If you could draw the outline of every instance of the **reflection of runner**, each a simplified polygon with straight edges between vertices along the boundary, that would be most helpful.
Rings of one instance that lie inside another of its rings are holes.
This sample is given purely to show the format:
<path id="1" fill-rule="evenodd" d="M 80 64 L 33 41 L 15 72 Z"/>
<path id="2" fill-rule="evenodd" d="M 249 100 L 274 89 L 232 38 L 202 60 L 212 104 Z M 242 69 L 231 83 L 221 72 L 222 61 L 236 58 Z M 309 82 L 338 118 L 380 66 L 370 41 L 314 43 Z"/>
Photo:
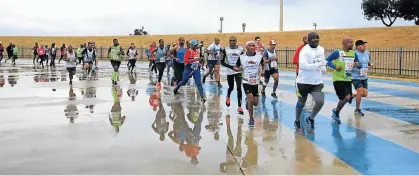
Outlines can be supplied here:
<path id="1" fill-rule="evenodd" d="M 230 123 L 230 115 L 227 115 L 226 118 L 227 129 L 228 141 L 226 153 L 226 162 L 220 163 L 220 171 L 223 173 L 227 173 L 229 167 L 238 165 L 237 164 L 237 163 L 241 163 L 242 157 L 242 146 L 241 148 L 242 142 L 242 131 L 243 119 L 239 119 L 238 121 L 239 121 L 237 129 L 237 138 L 235 146 L 234 143 L 234 136 L 231 130 Z M 234 156 L 232 154 L 233 152 Z"/>
<path id="2" fill-rule="evenodd" d="M 247 151 L 243 159 L 243 161 L 241 167 L 247 169 L 252 170 L 253 168 L 258 166 L 258 145 L 254 139 L 253 129 L 249 130 L 251 131 L 248 131 L 245 137 L 245 143 L 247 146 Z"/>
<path id="3" fill-rule="evenodd" d="M 114 99 L 114 103 L 111 109 L 111 113 L 109 116 L 109 120 L 111 124 L 114 128 L 117 134 L 120 130 L 120 127 L 124 124 L 126 116 L 122 116 L 122 110 L 120 102 L 120 98 L 122 97 L 122 90 L 119 86 L 115 86 L 113 87 L 112 88 L 112 94 Z"/>
<path id="4" fill-rule="evenodd" d="M 69 119 L 70 123 L 74 123 L 74 120 L 78 117 L 79 111 L 78 113 L 77 105 L 73 102 L 76 98 L 76 93 L 75 95 L 74 91 L 72 87 L 70 87 L 69 94 L 69 102 L 64 111 L 66 117 Z"/>
<path id="5" fill-rule="evenodd" d="M 160 135 L 160 140 L 163 141 L 164 141 L 165 137 L 165 134 L 168 132 L 169 128 L 169 122 L 166 121 L 166 113 L 164 107 L 162 103 L 160 103 L 159 106 L 159 108 L 156 114 L 155 120 L 151 126 L 154 132 Z"/>
<path id="6" fill-rule="evenodd" d="M 153 111 L 156 111 L 158 106 L 159 106 L 160 103 L 161 105 L 160 98 L 160 93 L 158 92 L 152 92 L 149 99 L 149 103 L 152 108 L 153 106 Z"/>
<path id="7" fill-rule="evenodd" d="M 84 98 L 89 98 L 87 99 L 96 98 L 96 91 L 97 93 L 96 87 L 87 87 L 85 90 Z M 85 108 L 88 108 L 90 113 L 94 113 L 94 109 L 95 105 L 93 104 L 89 104 L 91 105 L 86 105 Z"/>
<path id="8" fill-rule="evenodd" d="M 127 90 L 127 94 L 130 98 L 131 96 L 132 101 L 135 101 L 135 98 L 138 94 L 138 90 L 134 87 L 136 87 L 137 75 L 137 73 L 135 72 L 133 73 L 131 72 L 127 75 L 129 75 L 130 84 L 129 87 L 130 87 L 128 91 Z"/>
<path id="9" fill-rule="evenodd" d="M 0 75 L 0 87 L 3 87 L 5 84 L 5 79 L 3 75 Z"/>

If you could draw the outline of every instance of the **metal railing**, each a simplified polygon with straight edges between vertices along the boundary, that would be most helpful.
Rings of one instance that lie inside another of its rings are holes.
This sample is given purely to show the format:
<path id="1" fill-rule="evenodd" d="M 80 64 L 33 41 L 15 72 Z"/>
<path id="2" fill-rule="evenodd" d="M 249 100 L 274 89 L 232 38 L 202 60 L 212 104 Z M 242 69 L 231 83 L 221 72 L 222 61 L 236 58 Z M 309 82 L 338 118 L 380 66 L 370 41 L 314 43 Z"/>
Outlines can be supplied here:
<path id="1" fill-rule="evenodd" d="M 370 68 L 370 73 L 389 75 L 412 76 L 419 77 L 419 48 L 407 47 L 369 47 L 368 49 L 371 55 L 371 61 L 374 65 L 374 67 Z M 294 68 L 295 66 L 293 63 L 293 58 L 296 51 L 296 47 L 282 46 L 277 46 L 277 54 L 279 58 L 279 66 L 283 68 Z M 33 58 L 33 52 L 32 47 L 23 46 L 19 46 L 19 58 Z M 106 59 L 109 47 L 97 46 L 97 56 L 101 59 Z M 146 54 L 146 48 L 141 47 L 137 48 L 139 56 L 137 56 L 138 60 L 145 60 L 148 58 Z M 337 48 L 333 47 L 325 47 L 326 57 Z M 60 53 L 58 50 L 57 54 L 57 58 L 60 58 Z M 127 59 L 126 55 L 123 59 Z M 125 51 L 128 49 L 124 47 Z M 78 50 L 75 47 L 74 50 Z M 7 55 L 6 52 L 3 54 Z"/>

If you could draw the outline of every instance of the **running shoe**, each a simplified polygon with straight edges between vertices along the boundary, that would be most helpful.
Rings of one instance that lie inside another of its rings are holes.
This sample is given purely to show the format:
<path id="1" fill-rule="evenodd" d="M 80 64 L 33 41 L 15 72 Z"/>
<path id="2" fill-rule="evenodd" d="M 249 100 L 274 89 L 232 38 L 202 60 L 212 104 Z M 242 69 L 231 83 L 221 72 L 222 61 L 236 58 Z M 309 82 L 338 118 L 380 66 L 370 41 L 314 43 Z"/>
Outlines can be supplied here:
<path id="1" fill-rule="evenodd" d="M 356 109 L 354 112 L 354 115 L 357 116 L 364 116 L 364 114 L 360 109 Z"/>
<path id="2" fill-rule="evenodd" d="M 271 95 L 273 98 L 277 99 L 278 97 L 274 91 Z"/>
<path id="3" fill-rule="evenodd" d="M 311 131 L 314 131 L 315 128 L 314 123 L 315 122 L 313 118 L 312 120 L 309 116 L 309 118 L 306 118 L 306 122 L 307 122 Z"/>
<path id="4" fill-rule="evenodd" d="M 230 105 L 231 101 L 230 103 L 231 99 L 230 98 L 226 98 L 226 106 L 229 107 L 230 107 Z"/>
<path id="5" fill-rule="evenodd" d="M 254 127 L 254 123 L 255 123 L 253 118 L 250 118 L 249 121 L 248 125 L 250 126 L 248 127 L 252 127 L 250 128 Z"/>
<path id="6" fill-rule="evenodd" d="M 244 114 L 243 109 L 244 108 L 239 107 L 238 110 L 238 114 L 243 115 Z"/>
<path id="7" fill-rule="evenodd" d="M 296 130 L 299 131 L 303 130 L 301 128 L 300 121 L 295 121 L 294 125 Z"/>

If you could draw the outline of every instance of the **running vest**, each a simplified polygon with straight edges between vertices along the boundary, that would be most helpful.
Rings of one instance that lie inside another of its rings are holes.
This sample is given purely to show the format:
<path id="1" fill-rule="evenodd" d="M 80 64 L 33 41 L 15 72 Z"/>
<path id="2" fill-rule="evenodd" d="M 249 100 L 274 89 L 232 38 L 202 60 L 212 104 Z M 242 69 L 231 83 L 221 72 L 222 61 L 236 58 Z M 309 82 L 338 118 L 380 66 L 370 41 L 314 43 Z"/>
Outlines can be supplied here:
<path id="1" fill-rule="evenodd" d="M 336 67 L 339 66 L 343 69 L 340 71 L 334 70 L 333 75 L 333 81 L 351 81 L 352 79 L 352 70 L 355 58 L 355 52 L 352 50 L 346 52 L 341 49 L 338 49 L 337 52 L 339 52 L 339 58 L 332 61 L 335 65 Z"/>
<path id="2" fill-rule="evenodd" d="M 51 55 L 56 55 L 57 51 L 55 47 L 52 47 L 51 50 Z"/>
<path id="3" fill-rule="evenodd" d="M 178 63 L 184 63 L 184 56 L 186 52 L 187 48 L 186 50 L 186 47 L 182 47 L 178 46 L 176 50 L 176 58 L 180 59 L 179 60 Z"/>
<path id="4" fill-rule="evenodd" d="M 195 50 L 195 51 L 191 49 L 189 49 L 191 52 L 190 58 L 187 59 L 198 59 L 200 58 L 199 51 L 200 50 Z M 189 68 L 193 70 L 195 70 L 199 68 L 199 61 L 195 61 L 195 62 L 187 64 L 187 68 Z"/>
<path id="5" fill-rule="evenodd" d="M 226 47 L 225 49 L 227 60 L 227 64 L 232 66 L 236 66 L 238 59 L 243 52 L 243 47 L 239 46 L 237 47 L 239 48 L 233 49 L 229 47 Z M 231 69 L 227 69 L 227 75 L 233 75 L 239 73 L 241 72 L 237 72 Z"/>
<path id="6" fill-rule="evenodd" d="M 166 60 L 167 52 L 166 47 L 161 48 L 159 47 L 161 46 L 157 47 L 156 60 L 156 61 L 160 63 L 164 63 Z"/>
<path id="7" fill-rule="evenodd" d="M 82 53 L 84 50 L 84 48 L 80 47 L 82 48 L 78 48 L 76 54 L 77 52 L 77 57 L 80 57 L 78 58 L 83 57 Z"/>
<path id="8" fill-rule="evenodd" d="M 277 55 L 275 49 L 274 49 L 272 54 L 270 51 L 271 50 L 266 50 L 266 52 L 268 55 L 269 62 L 267 65 L 266 63 L 265 70 L 270 70 L 274 69 L 277 70 L 278 68 L 278 60 Z"/>
<path id="9" fill-rule="evenodd" d="M 122 59 L 120 55 L 121 53 L 121 46 L 119 45 L 117 46 L 111 46 L 111 53 L 110 51 L 111 60 L 117 61 L 121 61 L 121 59 Z"/>
<path id="10" fill-rule="evenodd" d="M 93 48 L 90 52 L 89 49 L 86 49 L 86 54 L 84 56 L 84 61 L 88 62 L 92 62 L 94 59 L 95 52 Z"/>
<path id="11" fill-rule="evenodd" d="M 221 46 L 219 45 L 214 44 L 216 43 L 212 43 L 208 48 L 209 51 L 213 52 L 217 52 L 217 55 L 211 54 L 208 55 L 208 61 L 218 61 L 220 56 Z"/>
<path id="12" fill-rule="evenodd" d="M 262 44 L 258 45 L 255 46 L 255 51 L 257 55 L 263 55 L 264 49 Z"/>
<path id="13" fill-rule="evenodd" d="M 129 60 L 130 59 L 136 59 L 137 49 L 135 48 L 132 49 L 131 47 L 128 51 Z"/>
<path id="14" fill-rule="evenodd" d="M 243 66 L 243 84 L 256 85 L 260 84 L 259 83 L 259 72 L 260 74 L 259 68 L 261 67 L 259 67 L 262 57 L 262 55 L 255 54 L 257 55 L 253 56 L 247 56 L 247 54 L 245 53 L 240 56 L 241 65 Z"/>
<path id="15" fill-rule="evenodd" d="M 66 65 L 65 63 L 66 68 L 71 68 L 77 66 L 75 65 L 76 59 L 76 55 L 74 51 L 71 53 L 68 51 L 67 52 L 67 60 L 65 60 Z"/>
<path id="16" fill-rule="evenodd" d="M 18 55 L 18 48 L 15 46 L 13 49 L 13 55 L 16 56 Z"/>

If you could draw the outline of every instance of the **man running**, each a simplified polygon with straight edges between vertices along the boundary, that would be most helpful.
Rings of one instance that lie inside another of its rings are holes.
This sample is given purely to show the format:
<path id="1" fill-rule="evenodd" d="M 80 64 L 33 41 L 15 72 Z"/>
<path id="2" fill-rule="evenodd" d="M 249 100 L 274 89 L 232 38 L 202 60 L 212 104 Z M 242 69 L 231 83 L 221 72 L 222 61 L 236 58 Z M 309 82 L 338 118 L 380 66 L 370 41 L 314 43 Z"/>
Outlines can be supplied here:
<path id="1" fill-rule="evenodd" d="M 64 57 L 63 59 L 65 62 L 65 67 L 66 67 L 69 74 L 69 78 L 70 80 L 69 84 L 72 85 L 73 76 L 75 75 L 76 71 L 76 63 L 77 61 L 76 54 L 73 50 L 72 45 L 69 45 L 68 47 L 68 51 L 65 51 Z"/>
<path id="2" fill-rule="evenodd" d="M 337 106 L 332 112 L 333 112 L 332 118 L 335 122 L 339 124 L 341 123 L 340 118 L 340 112 L 346 103 L 348 102 L 351 104 L 354 97 L 352 93 L 352 84 L 351 86 L 352 78 L 352 71 L 353 67 L 362 68 L 362 64 L 359 63 L 359 59 L 357 54 L 353 50 L 353 39 L 349 38 L 344 38 L 342 42 L 343 48 L 335 51 L 328 56 L 326 60 L 328 65 L 334 70 L 333 75 L 333 82 L 334 88 L 339 99 Z"/>
<path id="3" fill-rule="evenodd" d="M 242 54 L 239 58 L 236 65 L 233 69 L 234 71 L 238 71 L 242 70 L 243 76 L 243 88 L 246 95 L 246 109 L 248 109 L 250 119 L 248 123 L 250 127 L 254 127 L 254 116 L 253 114 L 254 106 L 257 106 L 259 101 L 258 96 L 258 87 L 260 71 L 260 66 L 263 65 L 264 59 L 263 61 L 262 55 L 256 54 L 255 49 L 256 46 L 254 41 L 247 41 L 246 44 L 246 53 Z"/>
<path id="4" fill-rule="evenodd" d="M 355 42 L 356 50 L 357 48 L 356 53 L 359 58 L 360 62 L 363 67 L 361 69 L 354 67 L 352 71 L 352 83 L 357 92 L 356 95 L 356 108 L 354 114 L 358 116 L 364 116 L 360 108 L 361 101 L 362 97 L 367 97 L 368 93 L 368 66 L 373 66 L 370 62 L 370 54 L 368 50 L 366 48 L 366 42 L 362 40 L 358 40 Z"/>
<path id="5" fill-rule="evenodd" d="M 16 59 L 18 59 L 18 48 L 14 43 L 13 46 L 13 51 L 12 64 L 15 65 L 16 65 Z"/>
<path id="6" fill-rule="evenodd" d="M 154 41 L 150 47 L 149 51 L 149 55 L 151 63 L 151 73 L 154 70 L 157 75 L 156 60 L 156 44 Z"/>
<path id="7" fill-rule="evenodd" d="M 112 67 L 114 71 L 112 77 L 112 83 L 113 85 L 117 85 L 118 77 L 118 71 L 121 63 L 122 57 L 121 55 L 124 55 L 123 49 L 119 44 L 117 39 L 113 39 L 113 46 L 110 47 L 108 51 L 108 58 L 110 58 L 110 60 Z"/>
<path id="8" fill-rule="evenodd" d="M 265 81 L 263 85 L 262 92 L 262 97 L 266 98 L 265 90 L 269 81 L 271 76 L 272 76 L 274 80 L 273 91 L 271 95 L 274 99 L 278 98 L 276 94 L 276 90 L 278 86 L 279 79 L 278 62 L 278 58 L 276 52 L 276 41 L 274 40 L 270 40 L 269 43 L 270 48 L 264 51 L 264 52 L 263 56 L 265 65 L 264 66 L 264 75 Z"/>
<path id="9" fill-rule="evenodd" d="M 92 42 L 88 42 L 88 46 L 83 52 L 82 50 L 82 54 L 84 58 L 84 74 L 87 76 L 89 76 L 91 71 L 92 71 L 93 63 L 96 59 L 96 53 L 94 49 L 93 48 L 93 44 Z"/>
<path id="10" fill-rule="evenodd" d="M 1 40 L 0 43 L 0 65 L 3 58 L 4 47 L 3 46 Z"/>
<path id="11" fill-rule="evenodd" d="M 227 80 L 229 88 L 228 89 L 226 101 L 226 106 L 230 108 L 230 95 L 234 88 L 234 80 L 236 83 L 237 88 L 238 108 L 238 113 L 242 115 L 243 114 L 243 110 L 241 106 L 242 104 L 242 75 L 239 71 L 235 71 L 234 68 L 238 62 L 239 56 L 243 54 L 243 47 L 239 46 L 237 46 L 237 40 L 235 36 L 230 36 L 229 41 L 229 47 L 224 48 L 222 51 L 223 55 L 223 60 L 222 58 L 221 64 L 230 69 L 227 69 Z M 227 57 L 227 62 L 226 60 Z"/>
<path id="12" fill-rule="evenodd" d="M 164 40 L 162 39 L 160 39 L 159 42 L 159 46 L 157 47 L 156 54 L 156 66 L 159 73 L 158 74 L 158 83 L 157 81 L 156 86 L 159 90 L 160 89 L 162 88 L 161 84 L 161 80 L 164 72 L 164 70 L 166 67 L 166 58 L 168 54 L 168 50 L 166 48 L 164 44 Z"/>
<path id="13" fill-rule="evenodd" d="M 76 53 L 78 58 L 78 62 L 77 65 L 82 63 L 83 59 L 83 54 L 82 54 L 85 49 L 83 44 L 80 44 L 80 46 L 77 50 Z"/>
<path id="14" fill-rule="evenodd" d="M 256 54 L 263 56 L 265 48 L 264 47 L 259 36 L 255 37 L 255 50 Z M 259 81 L 259 83 L 262 85 L 264 85 L 263 81 L 261 80 L 263 80 L 263 76 L 262 76 L 264 72 L 263 69 L 260 69 L 261 73 L 260 71 L 259 78 L 260 76 Z M 263 67 L 263 65 L 260 66 Z"/>
<path id="15" fill-rule="evenodd" d="M 6 49 L 6 53 L 7 51 L 8 58 L 5 59 L 5 63 L 12 58 L 13 54 L 13 44 L 11 43 L 10 42 L 7 48 Z"/>
<path id="16" fill-rule="evenodd" d="M 299 55 L 303 47 L 307 45 L 308 44 L 308 40 L 307 36 L 303 36 L 303 44 L 301 45 L 297 48 L 293 58 L 293 62 L 296 66 L 296 74 L 298 77 L 299 67 Z"/>
<path id="17" fill-rule="evenodd" d="M 131 45 L 127 52 L 127 56 L 129 57 L 128 68 L 128 69 L 132 74 L 133 72 L 133 70 L 136 64 L 137 55 L 138 55 L 137 49 L 134 43 L 131 43 Z"/>
<path id="18" fill-rule="evenodd" d="M 200 41 L 199 47 L 200 53 L 200 61 L 201 69 L 204 70 L 205 59 L 204 55 L 205 51 L 204 46 L 204 41 Z"/>
<path id="19" fill-rule="evenodd" d="M 206 52 L 208 55 L 207 61 L 209 70 L 208 71 L 203 77 L 202 82 L 205 83 L 206 77 L 212 73 L 216 74 L 215 75 L 216 80 L 218 84 L 218 88 L 222 88 L 222 86 L 220 82 L 220 72 L 219 74 L 220 66 L 220 51 L 221 53 L 220 39 L 216 37 L 214 40 L 214 41 L 206 50 Z"/>
<path id="20" fill-rule="evenodd" d="M 308 94 L 312 94 L 315 104 L 311 113 L 310 117 L 305 120 L 309 125 L 311 131 L 314 131 L 314 121 L 315 117 L 324 105 L 324 98 L 322 72 L 326 72 L 326 63 L 325 59 L 324 48 L 319 45 L 319 35 L 313 32 L 308 34 L 308 45 L 305 45 L 301 50 L 299 54 L 299 74 L 296 79 L 297 85 L 297 92 L 298 100 L 296 106 L 296 118 L 294 124 L 297 130 L 297 131 L 301 131 L 300 118 L 304 107 L 307 100 Z"/>
<path id="21" fill-rule="evenodd" d="M 176 95 L 180 87 L 186 85 L 191 75 L 192 76 L 193 76 L 194 81 L 199 92 L 201 97 L 201 100 L 204 104 L 206 100 L 201 82 L 201 78 L 199 60 L 200 59 L 199 55 L 198 44 L 199 44 L 197 40 L 193 40 L 189 43 L 191 44 L 191 48 L 187 50 L 184 56 L 185 69 L 183 73 L 182 81 L 178 82 L 176 87 L 174 90 L 174 94 Z"/>
<path id="22" fill-rule="evenodd" d="M 63 42 L 61 49 L 60 47 L 60 58 L 58 62 L 59 65 L 60 63 L 63 58 L 65 54 L 67 49 L 66 50 L 66 46 Z"/>
<path id="23" fill-rule="evenodd" d="M 179 42 L 170 52 L 170 58 L 171 56 L 174 60 L 174 72 L 175 70 L 174 76 L 173 85 L 177 85 L 177 82 L 179 82 L 182 80 L 184 69 L 184 56 L 186 52 L 187 48 L 185 45 L 185 40 L 183 37 L 179 37 Z"/>
<path id="24" fill-rule="evenodd" d="M 50 54 L 51 58 L 50 65 L 51 69 L 53 66 L 55 69 L 55 61 L 57 53 L 57 49 L 55 43 L 52 43 L 51 46 L 50 50 Z"/>
<path id="25" fill-rule="evenodd" d="M 37 52 L 39 47 L 37 42 L 35 42 L 35 44 L 32 50 L 33 50 L 33 63 L 35 66 L 35 61 L 38 62 L 39 58 L 38 52 Z"/>

